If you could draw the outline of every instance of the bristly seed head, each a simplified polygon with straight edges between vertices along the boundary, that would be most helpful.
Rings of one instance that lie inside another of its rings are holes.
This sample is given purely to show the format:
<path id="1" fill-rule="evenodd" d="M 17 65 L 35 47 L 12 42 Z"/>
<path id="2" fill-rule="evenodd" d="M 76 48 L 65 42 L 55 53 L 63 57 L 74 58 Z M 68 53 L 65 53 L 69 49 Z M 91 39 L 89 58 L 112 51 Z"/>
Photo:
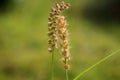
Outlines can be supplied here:
<path id="1" fill-rule="evenodd" d="M 64 68 L 67 70 L 69 70 L 70 67 L 71 66 L 66 63 L 70 60 L 69 41 L 67 37 L 68 35 L 68 31 L 66 27 L 67 23 L 67 22 L 64 16 L 61 15 L 62 11 L 69 8 L 70 4 L 68 3 L 66 3 L 63 1 L 60 3 L 55 4 L 55 7 L 51 8 L 51 12 L 50 10 L 48 21 L 49 19 L 48 26 L 49 26 L 48 29 L 48 34 L 49 38 L 48 42 L 49 46 L 48 50 L 49 52 L 53 52 L 54 49 L 60 47 L 61 49 L 61 53 L 63 56 L 62 62 L 64 63 Z"/>

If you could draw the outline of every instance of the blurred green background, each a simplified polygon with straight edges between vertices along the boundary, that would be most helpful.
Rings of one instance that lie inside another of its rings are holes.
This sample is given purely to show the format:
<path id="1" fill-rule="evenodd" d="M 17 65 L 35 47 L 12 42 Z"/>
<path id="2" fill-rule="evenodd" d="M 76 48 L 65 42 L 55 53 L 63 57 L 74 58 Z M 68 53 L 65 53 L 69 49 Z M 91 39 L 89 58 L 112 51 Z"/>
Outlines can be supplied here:
<path id="1" fill-rule="evenodd" d="M 48 36 L 47 37 L 48 24 L 47 26 L 48 20 L 48 16 L 51 8 L 54 4 L 55 3 L 61 0 L 7 0 L 5 1 L 9 1 L 8 3 L 4 2 L 4 0 L 1 0 L 0 3 L 0 57 L 0 80 L 50 80 L 51 55 L 47 50 L 48 46 L 47 42 Z M 69 79 L 71 80 L 78 74 L 82 71 L 98 61 L 105 56 L 114 51 L 120 48 L 120 35 L 119 27 L 120 25 L 115 22 L 117 21 L 112 20 L 109 22 L 105 22 L 104 24 L 100 23 L 95 23 L 90 20 L 83 18 L 82 13 L 83 9 L 88 7 L 89 6 L 87 5 L 96 0 L 64 0 L 70 3 L 71 5 L 70 9 L 65 11 L 64 15 L 65 15 L 68 21 L 69 25 L 68 27 L 70 35 L 69 36 L 71 48 L 71 61 L 69 62 L 71 66 L 71 70 L 69 72 Z M 106 61 L 92 70 L 88 72 L 83 76 L 78 80 L 120 80 L 120 59 L 119 61 L 120 54 L 117 54 L 110 59 Z M 63 65 L 60 61 L 61 55 L 56 50 L 55 57 L 55 80 L 65 80 L 65 72 L 63 66 Z"/>

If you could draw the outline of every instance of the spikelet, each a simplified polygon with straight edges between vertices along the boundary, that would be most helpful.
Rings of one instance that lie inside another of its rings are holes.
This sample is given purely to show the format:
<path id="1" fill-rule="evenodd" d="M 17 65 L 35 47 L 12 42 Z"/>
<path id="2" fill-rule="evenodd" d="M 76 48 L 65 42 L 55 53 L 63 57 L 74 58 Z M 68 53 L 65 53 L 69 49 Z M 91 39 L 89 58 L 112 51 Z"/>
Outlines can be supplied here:
<path id="1" fill-rule="evenodd" d="M 48 40 L 49 46 L 48 51 L 51 52 L 52 52 L 56 47 L 57 49 L 59 44 L 61 49 L 61 53 L 63 56 L 62 61 L 64 64 L 64 68 L 67 70 L 69 70 L 70 67 L 68 63 L 67 63 L 70 59 L 69 44 L 68 37 L 67 39 L 68 33 L 68 31 L 66 27 L 67 23 L 67 22 L 64 16 L 60 14 L 62 13 L 62 11 L 69 8 L 70 4 L 68 3 L 66 3 L 62 1 L 63 2 L 59 3 L 55 4 L 55 5 L 51 10 L 49 14 L 49 16 L 48 21 L 49 19 L 48 26 L 49 26 L 48 29 L 48 34 L 49 38 Z"/>
<path id="2" fill-rule="evenodd" d="M 64 64 L 65 69 L 68 70 L 70 66 L 66 63 L 70 60 L 69 44 L 69 42 L 67 37 L 68 35 L 68 31 L 66 27 L 67 23 L 64 16 L 59 16 L 57 20 L 58 20 L 58 33 L 60 40 L 61 54 L 62 52 L 63 57 L 62 61 Z"/>

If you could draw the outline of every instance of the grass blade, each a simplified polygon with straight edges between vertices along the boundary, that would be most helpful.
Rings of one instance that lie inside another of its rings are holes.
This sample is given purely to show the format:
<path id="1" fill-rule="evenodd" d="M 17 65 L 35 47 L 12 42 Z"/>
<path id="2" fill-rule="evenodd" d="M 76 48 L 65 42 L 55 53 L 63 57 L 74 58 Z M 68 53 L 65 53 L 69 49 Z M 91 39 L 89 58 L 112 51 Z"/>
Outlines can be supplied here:
<path id="1" fill-rule="evenodd" d="M 72 80 L 78 80 L 78 78 L 79 78 L 87 72 L 94 68 L 95 67 L 108 59 L 119 52 L 120 52 L 120 49 L 116 50 L 115 52 L 113 52 L 107 56 L 103 58 L 91 66 L 80 73 Z"/>

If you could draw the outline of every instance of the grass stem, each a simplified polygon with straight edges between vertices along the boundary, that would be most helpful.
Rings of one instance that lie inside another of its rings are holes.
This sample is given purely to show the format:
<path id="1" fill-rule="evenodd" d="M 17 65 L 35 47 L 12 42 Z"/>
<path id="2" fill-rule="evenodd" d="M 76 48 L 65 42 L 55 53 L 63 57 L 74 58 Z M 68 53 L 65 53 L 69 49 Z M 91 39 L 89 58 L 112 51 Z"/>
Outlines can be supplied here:
<path id="1" fill-rule="evenodd" d="M 68 70 L 66 70 L 66 80 L 70 80 L 68 78 Z"/>
<path id="2" fill-rule="evenodd" d="M 51 80 L 54 80 L 54 50 L 52 53 L 52 57 L 51 68 Z"/>

